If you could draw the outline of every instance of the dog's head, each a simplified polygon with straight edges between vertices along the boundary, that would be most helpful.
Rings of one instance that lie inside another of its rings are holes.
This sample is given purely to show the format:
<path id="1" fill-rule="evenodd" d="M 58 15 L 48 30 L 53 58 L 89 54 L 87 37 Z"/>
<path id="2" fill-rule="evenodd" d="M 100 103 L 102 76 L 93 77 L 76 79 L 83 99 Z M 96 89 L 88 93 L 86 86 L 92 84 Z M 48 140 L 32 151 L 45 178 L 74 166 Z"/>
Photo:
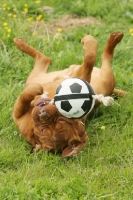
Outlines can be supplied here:
<path id="1" fill-rule="evenodd" d="M 32 112 L 32 116 L 34 124 L 34 133 L 37 139 L 37 144 L 39 145 L 39 149 L 44 149 L 51 152 L 60 152 L 62 153 L 62 157 L 66 157 L 73 156 L 79 153 L 81 149 L 85 146 L 87 138 L 83 124 L 77 119 L 69 119 L 61 115 L 55 105 L 51 104 L 49 104 L 50 100 L 51 99 L 45 98 L 47 99 L 40 99 L 36 102 Z"/>

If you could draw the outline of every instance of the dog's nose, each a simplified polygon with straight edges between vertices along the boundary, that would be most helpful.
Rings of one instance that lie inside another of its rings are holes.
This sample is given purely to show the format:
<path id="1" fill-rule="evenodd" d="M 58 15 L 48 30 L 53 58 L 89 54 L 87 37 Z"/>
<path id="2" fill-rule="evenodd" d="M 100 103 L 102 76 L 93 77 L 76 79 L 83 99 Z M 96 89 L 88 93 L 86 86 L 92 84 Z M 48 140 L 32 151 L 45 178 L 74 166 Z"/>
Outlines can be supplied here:
<path id="1" fill-rule="evenodd" d="M 43 118 L 42 117 L 46 116 L 46 111 L 44 107 L 42 108 L 40 108 L 39 113 L 38 111 L 39 117 Z"/>

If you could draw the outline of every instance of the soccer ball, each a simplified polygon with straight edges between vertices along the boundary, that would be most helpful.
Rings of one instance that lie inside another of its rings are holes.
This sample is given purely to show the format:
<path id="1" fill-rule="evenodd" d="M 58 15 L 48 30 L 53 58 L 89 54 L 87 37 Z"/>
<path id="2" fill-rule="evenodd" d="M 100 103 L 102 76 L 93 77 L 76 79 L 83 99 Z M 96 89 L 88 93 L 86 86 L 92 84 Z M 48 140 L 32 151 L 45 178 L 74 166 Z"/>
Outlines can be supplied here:
<path id="1" fill-rule="evenodd" d="M 89 83 L 81 79 L 77 78 L 68 78 L 59 85 L 56 91 L 56 93 L 54 97 L 54 102 L 57 108 L 62 115 L 68 118 L 80 118 L 89 113 L 90 113 L 94 106 L 95 102 L 95 101 L 92 96 L 93 94 L 94 96 L 94 92 L 92 88 Z"/>

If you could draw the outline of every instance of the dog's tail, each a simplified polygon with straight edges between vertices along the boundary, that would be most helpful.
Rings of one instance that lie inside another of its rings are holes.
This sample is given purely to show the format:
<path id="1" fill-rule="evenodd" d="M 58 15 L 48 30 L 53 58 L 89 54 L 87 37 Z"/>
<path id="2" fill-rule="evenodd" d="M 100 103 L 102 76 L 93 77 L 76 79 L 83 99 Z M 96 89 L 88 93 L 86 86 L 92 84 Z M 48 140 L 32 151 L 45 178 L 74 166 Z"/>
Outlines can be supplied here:
<path id="1" fill-rule="evenodd" d="M 126 91 L 125 93 L 125 91 L 114 88 L 113 92 L 111 93 L 113 94 L 120 98 L 124 97 L 127 93 Z"/>

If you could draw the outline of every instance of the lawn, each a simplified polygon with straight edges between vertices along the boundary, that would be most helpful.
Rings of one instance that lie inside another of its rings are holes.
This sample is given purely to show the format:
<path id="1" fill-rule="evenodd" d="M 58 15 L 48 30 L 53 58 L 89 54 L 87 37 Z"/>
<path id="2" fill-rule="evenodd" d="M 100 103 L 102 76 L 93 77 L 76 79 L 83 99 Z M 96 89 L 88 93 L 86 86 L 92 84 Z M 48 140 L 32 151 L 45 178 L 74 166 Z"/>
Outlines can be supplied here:
<path id="1" fill-rule="evenodd" d="M 132 106 L 133 93 L 133 0 L 105 0 L 72 0 L 36 0 L 28 1 L 6 0 L 0 3 L 0 95 L 1 99 L 0 106 L 0 200 L 113 200 L 133 200 L 133 195 L 133 104 Z M 34 154 L 30 154 L 30 145 L 21 137 L 19 132 L 12 119 L 12 108 L 17 97 L 23 89 L 25 84 L 26 79 L 33 66 L 33 60 L 29 57 L 18 50 L 13 43 L 13 37 L 20 37 L 26 40 L 30 44 L 52 58 L 53 62 L 50 71 L 65 68 L 74 63 L 81 64 L 83 59 L 83 52 L 80 40 L 87 34 L 92 34 L 98 41 L 99 47 L 96 65 L 99 68 L 101 64 L 101 55 L 107 39 L 110 33 L 120 30 L 124 33 L 124 37 L 120 44 L 116 47 L 112 66 L 116 79 L 116 87 L 129 92 L 124 98 L 118 99 L 114 97 L 116 103 L 110 107 L 105 107 L 101 105 L 98 109 L 87 121 L 86 126 L 88 137 L 87 145 L 83 149 L 78 156 L 68 159 L 63 159 L 58 155 L 48 155 L 44 150 Z"/>

